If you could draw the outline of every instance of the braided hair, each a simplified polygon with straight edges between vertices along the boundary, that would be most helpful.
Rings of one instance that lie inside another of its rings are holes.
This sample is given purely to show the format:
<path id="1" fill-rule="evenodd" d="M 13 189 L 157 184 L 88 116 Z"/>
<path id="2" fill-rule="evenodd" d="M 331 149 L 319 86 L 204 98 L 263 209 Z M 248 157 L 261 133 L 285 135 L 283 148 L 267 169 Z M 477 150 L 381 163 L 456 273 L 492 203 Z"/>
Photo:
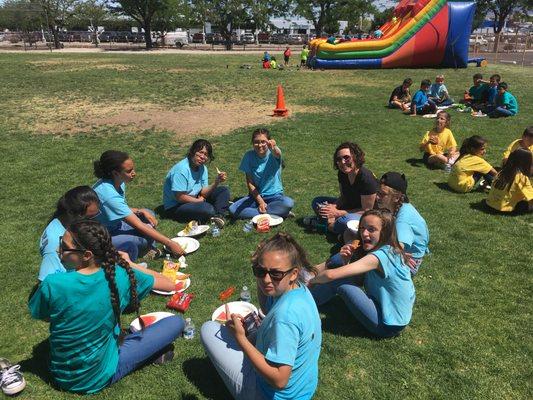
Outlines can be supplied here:
<path id="1" fill-rule="evenodd" d="M 116 275 L 116 266 L 123 268 L 126 272 L 128 276 L 130 285 L 130 301 L 128 308 L 134 309 L 140 322 L 141 329 L 145 327 L 140 315 L 140 304 L 137 291 L 137 282 L 133 270 L 125 260 L 120 255 L 112 244 L 110 235 L 106 228 L 98 222 L 93 220 L 83 220 L 72 223 L 68 228 L 74 240 L 83 248 L 92 252 L 96 261 L 104 271 L 105 277 L 109 285 L 111 304 L 117 325 L 119 325 L 121 333 L 120 340 L 122 340 L 124 332 L 121 326 L 121 319 L 120 295 L 115 281 Z"/>

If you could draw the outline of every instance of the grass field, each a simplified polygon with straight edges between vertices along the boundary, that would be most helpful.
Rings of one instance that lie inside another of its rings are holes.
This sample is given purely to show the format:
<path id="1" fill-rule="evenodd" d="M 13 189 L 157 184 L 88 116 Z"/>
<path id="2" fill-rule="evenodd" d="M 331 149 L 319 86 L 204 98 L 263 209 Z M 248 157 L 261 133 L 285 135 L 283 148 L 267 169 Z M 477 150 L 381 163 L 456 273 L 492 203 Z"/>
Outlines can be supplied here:
<path id="1" fill-rule="evenodd" d="M 533 215 L 512 217 L 488 215 L 478 207 L 484 193 L 456 194 L 445 189 L 445 172 L 428 170 L 419 162 L 418 141 L 434 120 L 408 117 L 384 107 L 392 88 L 410 75 L 416 83 L 444 72 L 448 89 L 457 99 L 479 69 L 445 70 L 428 69 L 355 71 L 262 71 L 257 56 L 224 56 L 127 54 L 0 54 L 0 85 L 3 89 L 0 119 L 0 242 L 0 356 L 21 364 L 28 384 L 20 399 L 60 399 L 78 397 L 53 389 L 46 365 L 48 324 L 30 319 L 27 309 L 27 297 L 36 280 L 39 264 L 38 240 L 59 196 L 74 185 L 93 184 L 92 163 L 106 148 L 128 151 L 136 163 L 137 179 L 128 186 L 129 206 L 155 208 L 161 204 L 163 178 L 170 167 L 181 158 L 196 135 L 180 135 L 180 119 L 175 119 L 175 129 L 157 129 L 99 124 L 108 114 L 132 107 L 138 112 L 188 107 L 197 116 L 207 102 L 220 108 L 242 106 L 241 115 L 273 108 L 276 84 L 284 85 L 288 108 L 297 110 L 291 118 L 272 121 L 269 127 L 285 155 L 284 185 L 287 194 L 295 199 L 298 218 L 310 213 L 310 201 L 316 195 L 337 193 L 338 187 L 332 165 L 332 152 L 342 140 L 358 141 L 367 154 L 367 166 L 378 176 L 389 170 L 403 171 L 409 179 L 409 197 L 428 223 L 431 235 L 430 252 L 415 280 L 417 296 L 412 322 L 399 338 L 378 341 L 367 336 L 339 299 L 320 310 L 324 332 L 316 399 L 528 399 L 532 398 L 532 247 Z M 138 371 L 91 399 L 225 399 L 229 397 L 197 338 L 190 342 L 177 340 L 175 361 L 160 367 L 150 366 Z M 203 237 L 200 250 L 188 258 L 193 283 L 189 291 L 197 294 L 187 314 L 199 327 L 219 304 L 217 294 L 229 286 L 254 286 L 248 259 L 262 235 L 242 232 L 242 221 L 226 227 L 219 238 Z M 533 70 L 501 65 L 484 68 L 483 74 L 501 73 L 520 103 L 520 115 L 509 119 L 491 120 L 452 112 L 452 129 L 458 142 L 474 133 L 489 137 L 488 161 L 499 166 L 503 149 L 533 122 Z M 212 137 L 216 159 L 214 165 L 228 172 L 230 189 L 235 196 L 245 194 L 244 178 L 237 168 L 241 157 L 250 146 L 251 128 L 235 126 Z M 314 263 L 324 261 L 334 245 L 321 235 L 306 233 L 294 218 L 278 228 L 293 234 L 305 247 Z M 164 310 L 165 298 L 152 296 L 143 302 L 142 312 Z M 183 226 L 164 219 L 159 229 L 173 237 Z M 252 70 L 239 69 L 242 63 L 254 63 Z M 149 265 L 159 270 L 160 260 Z M 126 314 L 124 324 L 134 318 Z"/>

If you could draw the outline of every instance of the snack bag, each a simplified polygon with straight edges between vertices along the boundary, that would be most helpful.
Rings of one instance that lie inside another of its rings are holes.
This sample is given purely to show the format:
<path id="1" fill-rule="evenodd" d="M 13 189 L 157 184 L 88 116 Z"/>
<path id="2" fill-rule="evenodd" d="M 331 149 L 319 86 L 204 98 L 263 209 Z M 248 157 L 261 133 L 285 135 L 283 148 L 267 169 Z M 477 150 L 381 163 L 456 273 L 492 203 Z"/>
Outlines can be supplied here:
<path id="1" fill-rule="evenodd" d="M 235 287 L 233 285 L 225 290 L 219 293 L 219 297 L 218 295 L 219 300 L 224 301 L 231 297 L 235 291 Z"/>
<path id="2" fill-rule="evenodd" d="M 179 263 L 176 263 L 169 258 L 168 258 L 163 261 L 163 264 L 162 275 L 168 278 L 174 282 L 175 280 L 176 282 L 177 273 L 179 269 Z"/>
<path id="3" fill-rule="evenodd" d="M 262 216 L 264 217 L 260 217 L 257 222 L 257 232 L 264 233 L 264 232 L 268 232 L 270 229 L 270 218 L 267 216 Z"/>
<path id="4" fill-rule="evenodd" d="M 170 299 L 167 303 L 167 307 L 183 313 L 189 308 L 191 302 L 194 297 L 194 294 L 182 293 L 175 293 Z"/>

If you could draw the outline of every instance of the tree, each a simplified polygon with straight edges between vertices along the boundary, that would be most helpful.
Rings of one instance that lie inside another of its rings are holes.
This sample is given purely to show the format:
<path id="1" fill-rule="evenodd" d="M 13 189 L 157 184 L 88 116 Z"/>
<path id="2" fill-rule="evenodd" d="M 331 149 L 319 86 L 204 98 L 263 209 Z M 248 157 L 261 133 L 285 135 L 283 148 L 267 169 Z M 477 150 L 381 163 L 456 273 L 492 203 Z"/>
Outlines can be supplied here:
<path id="1" fill-rule="evenodd" d="M 289 2 L 280 0 L 248 0 L 250 5 L 248 12 L 249 16 L 250 22 L 254 27 L 257 34 L 260 29 L 266 29 L 270 24 L 270 18 L 273 16 L 279 16 L 284 14 L 289 11 L 290 4 Z M 258 44 L 258 36 L 256 36 L 256 41 Z"/>
<path id="2" fill-rule="evenodd" d="M 380 17 L 387 15 L 387 9 L 382 14 L 376 9 L 370 1 L 364 0 L 348 0 L 342 3 L 338 13 L 338 19 L 348 21 L 347 30 L 354 32 L 363 30 L 363 22 L 367 17 L 374 16 L 374 21 L 376 21 L 376 15 Z M 375 22 L 373 23 L 379 24 L 379 22 Z"/>
<path id="3" fill-rule="evenodd" d="M 164 45 L 164 39 L 167 32 L 174 31 L 176 28 L 185 26 L 188 23 L 189 17 L 186 9 L 187 5 L 183 0 L 167 0 L 168 2 L 167 7 L 165 11 L 156 13 L 152 22 L 152 26 L 153 30 L 160 32 Z"/>
<path id="4" fill-rule="evenodd" d="M 0 26 L 14 31 L 27 32 L 33 31 L 39 29 L 42 24 L 41 13 L 42 15 L 42 9 L 37 5 L 27 0 L 7 0 L 0 8 Z"/>
<path id="5" fill-rule="evenodd" d="M 393 16 L 394 11 L 395 7 L 391 7 L 381 11 L 376 10 L 374 13 L 373 12 L 374 16 L 373 22 L 375 27 L 376 26 L 381 27 L 384 23 L 390 20 Z"/>
<path id="6" fill-rule="evenodd" d="M 532 0 L 478 0 L 477 3 L 478 6 L 485 7 L 493 13 L 494 17 L 494 23 L 493 30 L 496 35 L 497 39 L 494 43 L 494 51 L 497 51 L 497 47 L 499 43 L 499 36 L 501 32 L 505 26 L 505 22 L 514 10 L 526 6 L 527 8 L 527 3 Z"/>
<path id="7" fill-rule="evenodd" d="M 52 33 L 55 48 L 58 49 L 62 47 L 62 45 L 59 40 L 59 29 L 65 26 L 68 21 L 68 19 L 72 17 L 72 13 L 77 1 L 78 0 L 30 0 L 31 3 L 41 7 L 44 20 L 49 29 Z"/>
<path id="8" fill-rule="evenodd" d="M 249 11 L 250 3 L 242 0 L 206 0 L 207 10 L 207 18 L 212 24 L 217 26 L 225 40 L 227 50 L 231 50 L 233 46 L 231 38 L 233 29 L 238 25 L 246 23 L 249 16 Z"/>
<path id="9" fill-rule="evenodd" d="M 188 13 L 190 19 L 190 23 L 194 24 L 195 23 L 200 24 L 202 27 L 203 37 L 202 41 L 205 45 L 205 38 L 206 34 L 205 29 L 208 14 L 209 6 L 208 4 L 209 0 L 195 0 L 189 4 Z"/>
<path id="10" fill-rule="evenodd" d="M 336 17 L 340 1 L 336 0 L 295 0 L 295 5 L 294 12 L 299 15 L 313 22 L 317 36 L 323 35 L 325 25 Z"/>
<path id="11" fill-rule="evenodd" d="M 86 0 L 76 5 L 73 13 L 78 23 L 91 27 L 92 35 L 92 40 L 96 47 L 99 43 L 98 26 L 102 26 L 105 20 L 109 17 L 109 13 L 105 3 L 98 0 Z"/>

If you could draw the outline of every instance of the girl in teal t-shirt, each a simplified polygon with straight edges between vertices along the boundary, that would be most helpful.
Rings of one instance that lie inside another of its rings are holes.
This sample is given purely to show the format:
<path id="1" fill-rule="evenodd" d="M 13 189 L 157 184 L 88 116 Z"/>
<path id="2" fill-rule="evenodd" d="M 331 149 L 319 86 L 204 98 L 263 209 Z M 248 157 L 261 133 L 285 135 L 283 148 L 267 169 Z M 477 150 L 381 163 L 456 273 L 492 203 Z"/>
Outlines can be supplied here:
<path id="1" fill-rule="evenodd" d="M 335 269 L 327 269 L 322 271 L 315 277 L 309 281 L 309 285 L 325 284 L 334 281 L 338 283 L 336 290 L 348 307 L 350 311 L 368 331 L 380 337 L 389 337 L 397 335 L 407 326 L 410 321 L 415 298 L 415 291 L 405 254 L 397 238 L 393 214 L 388 209 L 378 209 L 365 212 L 359 225 L 359 243 L 346 245 L 341 250 L 341 255 L 348 261 L 358 251 L 360 258 L 356 261 Z M 364 273 L 364 290 L 358 286 L 354 278 Z M 311 290 L 316 299 L 315 287 Z"/>
<path id="2" fill-rule="evenodd" d="M 71 224 L 60 240 L 59 253 L 63 264 L 69 272 L 47 276 L 30 298 L 29 307 L 32 317 L 50 322 L 50 346 L 51 358 L 50 369 L 58 385 L 64 390 L 81 393 L 94 393 L 115 382 L 151 359 L 167 353 L 169 345 L 180 335 L 184 325 L 182 318 L 178 316 L 163 319 L 135 333 L 124 336 L 120 326 L 120 318 L 124 309 L 129 306 L 139 315 L 140 300 L 149 294 L 152 288 L 168 291 L 174 290 L 174 283 L 158 274 L 134 265 L 135 270 L 121 257 L 112 245 L 108 231 L 99 222 L 87 220 Z"/>

